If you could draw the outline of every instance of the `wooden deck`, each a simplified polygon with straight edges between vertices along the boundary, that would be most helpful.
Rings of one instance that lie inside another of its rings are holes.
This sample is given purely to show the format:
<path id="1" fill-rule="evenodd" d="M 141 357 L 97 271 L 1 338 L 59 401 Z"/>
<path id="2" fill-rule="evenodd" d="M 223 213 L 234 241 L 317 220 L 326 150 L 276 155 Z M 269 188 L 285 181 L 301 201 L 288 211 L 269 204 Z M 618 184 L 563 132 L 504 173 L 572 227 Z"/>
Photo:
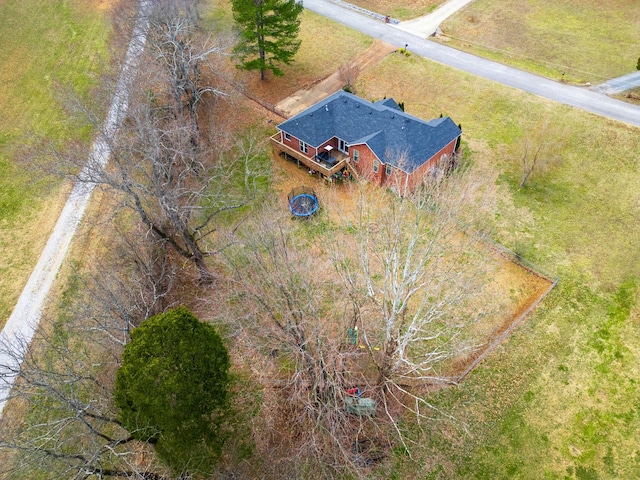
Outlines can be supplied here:
<path id="1" fill-rule="evenodd" d="M 274 149 L 279 153 L 283 153 L 295 159 L 299 164 L 303 164 L 310 169 L 318 172 L 328 178 L 339 172 L 346 167 L 349 167 L 349 157 L 341 152 L 337 152 L 338 156 L 333 152 L 333 157 L 336 161 L 335 165 L 330 162 L 319 162 L 290 147 L 280 142 L 280 132 L 270 137 Z"/>

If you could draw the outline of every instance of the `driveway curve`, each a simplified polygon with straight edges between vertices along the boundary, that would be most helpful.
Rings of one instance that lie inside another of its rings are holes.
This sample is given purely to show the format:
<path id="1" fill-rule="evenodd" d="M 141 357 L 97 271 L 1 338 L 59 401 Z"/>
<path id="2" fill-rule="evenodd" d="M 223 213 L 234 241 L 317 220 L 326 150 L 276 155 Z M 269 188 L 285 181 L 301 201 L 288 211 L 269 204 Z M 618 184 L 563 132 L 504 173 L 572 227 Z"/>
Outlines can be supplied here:
<path id="1" fill-rule="evenodd" d="M 425 39 L 419 36 L 361 15 L 351 10 L 343 8 L 327 0 L 304 0 L 304 7 L 337 22 L 398 47 L 403 47 L 408 44 L 409 50 L 414 54 L 529 93 L 615 120 L 640 127 L 640 106 L 630 104 L 608 97 L 602 93 L 584 88 L 564 84 L 475 56 Z"/>

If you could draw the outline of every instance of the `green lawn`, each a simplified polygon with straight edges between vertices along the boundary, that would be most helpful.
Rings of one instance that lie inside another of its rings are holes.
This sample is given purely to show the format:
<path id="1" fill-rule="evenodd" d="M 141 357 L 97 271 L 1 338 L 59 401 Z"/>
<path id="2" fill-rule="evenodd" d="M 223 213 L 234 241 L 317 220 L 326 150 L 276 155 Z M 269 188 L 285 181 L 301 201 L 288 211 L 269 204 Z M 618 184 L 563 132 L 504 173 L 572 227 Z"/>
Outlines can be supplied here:
<path id="1" fill-rule="evenodd" d="M 76 139 L 88 139 L 89 132 L 83 128 L 69 124 L 58 100 L 55 85 L 71 85 L 86 97 L 90 88 L 97 80 L 106 58 L 106 43 L 109 30 L 106 16 L 91 2 L 80 0 L 65 1 L 5 0 L 0 2 L 0 43 L 0 86 L 0 177 L 0 328 L 4 324 L 42 249 L 64 200 L 55 182 L 34 179 L 34 175 L 16 162 L 20 149 L 35 136 L 45 136 L 58 143 Z"/>
<path id="2" fill-rule="evenodd" d="M 480 217 L 496 239 L 509 246 L 525 250 L 529 259 L 561 277 L 560 284 L 535 313 L 460 386 L 433 394 L 430 401 L 456 418 L 423 423 L 424 433 L 415 432 L 414 463 L 396 448 L 393 468 L 371 474 L 390 479 L 418 478 L 521 479 L 560 478 L 591 479 L 640 478 L 640 409 L 640 320 L 637 303 L 640 274 L 640 178 L 637 159 L 640 148 L 639 130 L 529 95 L 418 58 L 395 55 L 361 76 L 357 88 L 365 98 L 378 99 L 391 96 L 405 103 L 407 111 L 427 119 L 448 113 L 462 127 L 476 167 L 493 173 L 491 216 Z M 12 159 L 13 150 L 22 144 L 29 129 L 63 142 L 77 134 L 66 127 L 52 90 L 53 79 L 74 83 L 85 91 L 96 79 L 98 60 L 104 57 L 107 30 L 102 15 L 94 10 L 77 8 L 82 2 L 0 1 L 0 37 L 3 43 L 0 100 L 3 114 L 0 120 L 0 322 L 6 317 L 45 240 L 43 212 L 56 198 L 43 182 L 34 183 Z M 564 162 L 544 175 L 533 176 L 526 188 L 518 189 L 519 171 L 509 156 L 510 144 L 543 119 L 564 127 L 568 136 Z M 590 68 L 617 71 L 598 75 L 614 76 L 626 71 L 620 65 L 629 63 L 613 56 L 609 67 L 595 57 Z M 631 1 L 580 3 L 585 6 L 631 5 Z M 494 1 L 476 0 L 474 8 L 499 4 Z M 30 240 L 29 252 L 21 254 Z M 13 264 L 6 259 L 21 258 Z"/>
<path id="3" fill-rule="evenodd" d="M 555 79 L 573 82 L 590 82 L 594 84 L 631 72 L 635 69 L 640 50 L 640 3 L 634 0 L 610 0 L 605 2 L 598 0 L 476 0 L 444 23 L 442 28 L 446 35 L 446 43 L 458 48 Z"/>
<path id="4" fill-rule="evenodd" d="M 360 7 L 383 15 L 387 15 L 402 20 L 407 20 L 426 15 L 432 12 L 447 0 L 350 0 L 351 3 Z"/>
<path id="5" fill-rule="evenodd" d="M 510 89 L 433 63 L 398 55 L 387 58 L 381 65 L 363 75 L 357 88 L 371 98 L 390 96 L 405 102 L 407 111 L 427 119 L 443 113 L 462 123 L 463 135 L 471 149 L 476 167 L 494 173 L 493 215 L 482 219 L 495 238 L 508 246 L 525 250 L 529 259 L 561 277 L 560 284 L 529 319 L 458 388 L 440 392 L 434 399 L 435 404 L 456 417 L 456 421 L 433 422 L 417 440 L 425 447 L 414 451 L 420 467 L 400 456 L 390 478 L 505 478 L 539 479 L 544 478 L 640 478 L 640 447 L 637 434 L 640 429 L 640 320 L 637 305 L 640 270 L 640 222 L 640 181 L 637 158 L 640 147 L 640 135 L 637 129 Z M 525 188 L 518 189 L 519 170 L 509 155 L 510 143 L 545 118 L 566 130 L 568 143 L 562 163 L 544 175 L 534 176 Z"/>

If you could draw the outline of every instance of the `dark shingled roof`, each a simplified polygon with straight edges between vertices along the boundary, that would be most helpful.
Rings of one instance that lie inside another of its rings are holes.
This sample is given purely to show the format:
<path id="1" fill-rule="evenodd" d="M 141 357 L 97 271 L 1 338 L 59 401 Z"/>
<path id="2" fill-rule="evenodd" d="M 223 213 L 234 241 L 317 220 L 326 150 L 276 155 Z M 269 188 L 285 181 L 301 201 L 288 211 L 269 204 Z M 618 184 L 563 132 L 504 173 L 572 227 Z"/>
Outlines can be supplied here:
<path id="1" fill-rule="evenodd" d="M 335 136 L 343 140 L 350 146 L 366 143 L 382 163 L 388 163 L 410 173 L 426 162 L 445 146 L 461 135 L 461 131 L 449 117 L 425 121 L 401 111 L 397 103 L 391 98 L 371 103 L 347 92 L 340 90 L 279 125 L 279 129 L 297 138 L 314 147 L 318 147 Z"/>

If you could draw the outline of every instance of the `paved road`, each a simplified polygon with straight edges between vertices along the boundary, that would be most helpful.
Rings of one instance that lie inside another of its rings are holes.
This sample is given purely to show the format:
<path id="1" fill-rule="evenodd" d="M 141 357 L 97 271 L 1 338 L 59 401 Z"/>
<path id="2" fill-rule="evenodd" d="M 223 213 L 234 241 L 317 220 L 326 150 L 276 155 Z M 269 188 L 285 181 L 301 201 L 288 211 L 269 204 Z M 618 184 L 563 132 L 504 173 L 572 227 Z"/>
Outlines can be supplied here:
<path id="1" fill-rule="evenodd" d="M 615 78 L 601 84 L 594 86 L 592 90 L 607 94 L 617 94 L 640 86 L 640 70 L 621 77 Z"/>
<path id="2" fill-rule="evenodd" d="M 363 16 L 325 0 L 304 0 L 304 7 L 344 25 L 401 48 L 407 43 L 412 53 L 523 91 L 591 112 L 595 114 L 640 127 L 640 107 L 610 98 L 603 94 L 589 89 L 567 85 L 525 72 L 441 45 L 375 20 Z"/>
<path id="3" fill-rule="evenodd" d="M 413 20 L 405 21 L 394 26 L 402 30 L 418 36 L 427 37 L 435 33 L 439 26 L 448 18 L 473 0 L 449 0 L 430 14 Z"/>
<path id="4" fill-rule="evenodd" d="M 78 183 L 74 187 L 47 243 L 13 311 L 0 335 L 0 418 L 27 349 L 38 326 L 49 293 L 94 189 L 95 184 Z M 147 25 L 147 17 L 145 13 L 151 4 L 143 0 L 125 61 L 105 123 L 102 135 L 95 141 L 91 154 L 93 159 L 98 160 L 102 166 L 106 165 L 110 152 L 106 139 L 114 135 L 125 115 L 128 105 L 128 83 L 130 69 L 135 67 L 136 60 L 143 51 L 146 39 Z"/>

